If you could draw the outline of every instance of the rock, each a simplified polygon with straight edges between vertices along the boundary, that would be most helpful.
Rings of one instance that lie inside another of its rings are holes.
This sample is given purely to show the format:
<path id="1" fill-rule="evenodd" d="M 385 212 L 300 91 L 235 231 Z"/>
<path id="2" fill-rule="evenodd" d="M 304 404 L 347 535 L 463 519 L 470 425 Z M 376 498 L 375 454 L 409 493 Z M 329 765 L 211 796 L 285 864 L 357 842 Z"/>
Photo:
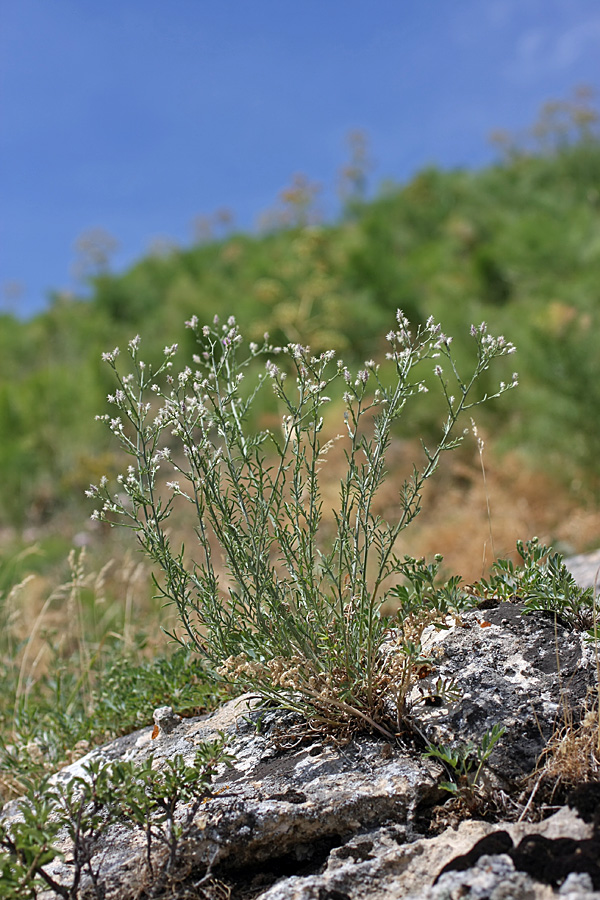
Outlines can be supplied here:
<path id="1" fill-rule="evenodd" d="M 250 709 L 248 697 L 225 705 L 211 716 L 183 721 L 179 726 L 152 741 L 150 728 L 120 739 L 92 753 L 59 774 L 62 781 L 82 772 L 84 764 L 92 758 L 145 760 L 152 753 L 156 764 L 179 753 L 190 762 L 199 743 L 224 732 L 232 738 L 231 751 L 236 758 L 232 769 L 224 770 L 213 785 L 217 795 L 203 805 L 195 821 L 196 831 L 181 861 L 182 870 L 189 866 L 203 871 L 209 866 L 245 873 L 240 878 L 252 878 L 263 870 L 267 873 L 321 866 L 331 851 L 358 833 L 370 831 L 384 823 L 397 823 L 403 840 L 412 836 L 414 816 L 420 807 L 441 798 L 436 784 L 441 771 L 437 763 L 394 750 L 383 753 L 380 739 L 367 736 L 342 747 L 316 736 L 315 740 L 283 751 L 276 745 L 295 718 L 278 710 L 260 714 Z M 107 897 L 123 898 L 136 895 L 130 876 L 144 868 L 143 849 L 138 834 L 120 831 L 113 840 L 105 839 L 97 852 L 104 855 L 101 871 L 107 885 Z M 66 874 L 64 864 L 47 867 L 57 881 Z M 260 718 L 260 734 L 255 727 Z"/>
<path id="2" fill-rule="evenodd" d="M 180 716 L 175 714 L 171 706 L 163 706 L 154 710 L 153 716 L 153 720 L 155 724 L 155 728 L 153 731 L 153 738 L 157 737 L 161 734 L 169 734 L 180 724 L 182 720 Z"/>
<path id="3" fill-rule="evenodd" d="M 593 648 L 585 642 L 582 635 L 555 623 L 553 617 L 543 613 L 524 613 L 522 604 L 502 602 L 463 615 L 461 625 L 453 624 L 447 632 L 429 627 L 423 639 L 424 651 L 436 656 L 436 670 L 414 688 L 411 695 L 413 719 L 429 741 L 438 744 L 453 744 L 470 740 L 478 744 L 486 731 L 498 723 L 507 729 L 493 752 L 488 767 L 495 774 L 500 785 L 507 786 L 533 770 L 546 743 L 564 716 L 566 704 L 570 710 L 580 709 L 588 693 L 596 683 L 596 663 Z M 420 698 L 440 676 L 457 682 L 463 694 L 457 702 L 435 706 L 419 704 Z"/>
<path id="4" fill-rule="evenodd" d="M 600 584 L 600 548 L 589 553 L 585 553 L 570 557 L 564 560 L 565 564 L 579 585 L 584 588 L 592 587 L 597 588 Z"/>
<path id="5" fill-rule="evenodd" d="M 468 896 L 486 900 L 546 900 L 557 895 L 552 886 L 520 870 L 507 853 L 476 854 L 466 867 L 451 865 L 457 853 L 471 856 L 473 847 L 485 843 L 492 849 L 498 831 L 506 835 L 512 847 L 527 834 L 550 840 L 565 839 L 564 834 L 590 834 L 574 813 L 565 809 L 544 822 L 534 825 L 506 825 L 502 829 L 484 822 L 466 821 L 436 837 L 406 841 L 404 835 L 391 825 L 353 838 L 341 847 L 332 850 L 323 871 L 315 875 L 286 877 L 260 895 L 260 900 L 383 900 L 445 900 Z M 568 894 L 571 900 L 599 900 L 600 892 L 594 893 L 592 879 L 583 871 L 566 886 L 577 892 Z"/>
<path id="6" fill-rule="evenodd" d="M 220 769 L 213 785 L 214 795 L 201 805 L 194 817 L 194 826 L 177 859 L 177 876 L 183 882 L 167 896 L 217 898 L 209 892 L 212 876 L 232 886 L 234 900 L 242 895 L 267 900 L 378 900 L 393 898 L 416 900 L 451 900 L 465 896 L 494 900 L 541 900 L 559 895 L 574 900 L 600 900 L 598 793 L 577 798 L 579 813 L 566 807 L 539 824 L 466 820 L 434 837 L 422 836 L 431 807 L 448 797 L 437 785 L 449 776 L 438 762 L 421 756 L 418 746 L 404 740 L 394 745 L 375 735 L 358 735 L 345 745 L 301 727 L 297 717 L 281 710 L 257 710 L 250 696 L 231 701 L 209 716 L 181 720 L 168 708 L 155 711 L 155 728 L 147 728 L 97 749 L 56 776 L 63 783 L 82 773 L 89 759 L 145 761 L 152 755 L 156 768 L 179 753 L 190 763 L 199 744 L 223 733 L 230 738 L 233 767 Z M 452 704 L 426 705 L 418 686 L 411 695 L 415 725 L 429 740 L 453 744 L 471 740 L 477 744 L 494 723 L 507 727 L 490 760 L 491 784 L 505 791 L 531 770 L 561 714 L 561 702 L 576 707 L 595 683 L 595 658 L 579 634 L 566 630 L 542 614 L 525 615 L 517 604 L 499 603 L 468 614 L 446 631 L 428 630 L 424 643 L 436 656 L 436 670 L 429 678 L 455 678 L 464 694 Z M 105 833 L 93 849 L 93 864 L 99 868 L 105 900 L 143 897 L 146 869 L 143 833 L 120 825 Z M 53 878 L 66 884 L 71 876 L 68 840 L 62 839 L 66 859 L 47 865 Z M 79 897 L 94 896 L 92 886 L 83 879 Z"/>

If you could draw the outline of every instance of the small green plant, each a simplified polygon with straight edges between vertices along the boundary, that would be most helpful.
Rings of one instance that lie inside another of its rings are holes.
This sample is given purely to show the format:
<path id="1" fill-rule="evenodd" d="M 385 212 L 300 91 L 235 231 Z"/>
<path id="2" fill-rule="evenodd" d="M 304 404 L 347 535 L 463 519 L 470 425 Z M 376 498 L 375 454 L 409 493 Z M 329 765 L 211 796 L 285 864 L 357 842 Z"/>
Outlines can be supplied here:
<path id="1" fill-rule="evenodd" d="M 196 654 L 182 647 L 169 655 L 142 662 L 129 655 L 116 643 L 111 647 L 116 658 L 109 662 L 103 658 L 97 658 L 89 674 L 93 681 L 93 689 L 88 703 L 79 688 L 77 673 L 69 669 L 69 659 L 56 659 L 57 670 L 40 677 L 28 695 L 20 699 L 15 710 L 14 703 L 9 707 L 6 722 L 0 710 L 0 801 L 22 794 L 29 785 L 87 752 L 93 746 L 151 723 L 153 709 L 164 704 L 165 698 L 182 714 L 193 714 L 215 707 L 223 698 L 223 693 L 208 676 Z M 5 686 L 8 701 L 14 694 L 15 684 L 7 679 Z"/>
<path id="2" fill-rule="evenodd" d="M 510 560 L 504 559 L 498 560 L 493 564 L 491 577 L 487 580 L 483 579 L 473 586 L 474 593 L 482 597 L 514 602 L 522 600 L 526 612 L 544 611 L 553 613 L 568 627 L 580 630 L 589 630 L 589 638 L 593 641 L 597 625 L 594 604 L 594 590 L 581 588 L 565 565 L 562 556 L 551 548 L 540 543 L 537 537 L 525 542 L 517 540 L 517 550 L 523 562 L 518 567 Z"/>
<path id="3" fill-rule="evenodd" d="M 219 764 L 231 765 L 233 757 L 226 752 L 223 738 L 217 741 L 205 742 L 197 749 L 192 765 L 187 765 L 181 755 L 168 759 L 162 769 L 156 771 L 151 758 L 133 773 L 129 764 L 122 763 L 115 766 L 112 776 L 114 782 L 122 786 L 120 806 L 128 821 L 135 824 L 145 832 L 147 865 L 150 875 L 155 878 L 152 850 L 155 844 L 163 853 L 161 864 L 161 880 L 168 879 L 175 871 L 181 846 L 190 835 L 199 807 L 211 797 L 210 782 Z M 175 814 L 180 804 L 185 804 L 183 815 L 176 818 Z"/>
<path id="4" fill-rule="evenodd" d="M 429 743 L 424 755 L 441 761 L 451 775 L 452 780 L 440 783 L 440 787 L 454 795 L 469 793 L 478 785 L 483 766 L 490 756 L 496 744 L 505 732 L 505 727 L 496 724 L 484 734 L 479 745 L 471 741 L 450 746 L 437 745 Z"/>
<path id="5" fill-rule="evenodd" d="M 154 372 L 139 356 L 140 336 L 128 343 L 133 371 L 123 374 L 117 366 L 118 349 L 103 356 L 114 372 L 119 386 L 109 398 L 117 414 L 101 416 L 133 460 L 113 494 L 105 478 L 87 493 L 103 502 L 93 517 L 133 528 L 145 552 L 162 570 L 159 593 L 177 608 L 184 635 L 223 679 L 329 726 L 375 727 L 390 737 L 383 703 L 395 683 L 396 727 L 401 723 L 413 671 L 420 658 L 419 636 L 425 624 L 442 623 L 450 605 L 461 598 L 455 581 L 436 591 L 429 570 L 395 554 L 398 538 L 419 512 L 423 487 L 435 471 L 442 455 L 462 442 L 455 425 L 463 413 L 515 386 L 517 376 L 488 395 L 476 387 L 494 359 L 514 352 L 513 344 L 489 334 L 485 325 L 471 327 L 476 359 L 469 375 L 459 373 L 451 342 L 431 316 L 426 325 L 413 328 L 399 310 L 396 328 L 387 334 L 388 353 L 381 366 L 371 359 L 355 374 L 330 350 L 313 357 L 309 348 L 293 343 L 284 348 L 250 343 L 246 350 L 234 318 L 202 328 L 195 316 L 187 323 L 199 345 L 191 366 L 173 371 L 177 345 L 166 347 L 164 363 Z M 398 422 L 427 388 L 425 381 L 437 384 L 447 412 L 436 445 L 423 447 L 424 461 L 403 484 L 397 519 L 388 523 L 379 514 L 375 500 L 386 479 L 385 457 Z M 339 503 L 329 518 L 324 513 L 320 486 L 327 457 L 337 439 L 342 442 L 347 466 L 339 488 Z M 196 513 L 197 552 L 172 546 L 167 522 L 181 500 L 189 502 Z M 247 425 L 254 400 L 270 384 L 281 412 L 281 426 L 275 429 L 254 431 Z M 325 439 L 326 408 L 343 409 L 343 434 Z M 383 603 L 399 601 L 400 618 L 382 615 Z M 166 483 L 159 471 L 166 466 L 174 475 Z M 412 586 L 407 594 L 397 584 L 405 582 Z"/>
<path id="6" fill-rule="evenodd" d="M 5 900 L 18 900 L 36 897 L 38 889 L 51 888 L 58 896 L 69 897 L 47 871 L 48 864 L 59 855 L 54 846 L 54 842 L 62 824 L 54 814 L 55 808 L 52 795 L 48 792 L 49 782 L 44 778 L 36 791 L 32 791 L 27 801 L 20 805 L 20 818 L 8 826 L 4 821 L 0 823 L 0 899 Z"/>
<path id="7" fill-rule="evenodd" d="M 140 828 L 146 835 L 147 886 L 158 892 L 170 882 L 180 862 L 180 855 L 199 808 L 212 795 L 210 785 L 219 765 L 231 765 L 232 757 L 227 751 L 223 736 L 198 746 L 192 764 L 187 764 L 181 755 L 175 756 L 158 770 L 151 757 L 141 765 L 128 761 L 104 762 L 95 758 L 84 764 L 82 773 L 65 783 L 45 778 L 19 802 L 17 815 L 9 822 L 0 824 L 0 898 L 11 900 L 36 897 L 39 890 L 50 888 L 57 896 L 70 900 L 77 898 L 84 876 L 88 880 L 93 896 L 100 898 L 106 894 L 101 871 L 102 856 L 95 860 L 95 850 L 102 835 L 117 822 L 129 828 Z M 48 864 L 62 855 L 57 846 L 58 831 L 67 832 L 72 856 L 70 883 L 66 884 L 50 874 Z M 176 808 L 183 814 L 175 817 Z"/>

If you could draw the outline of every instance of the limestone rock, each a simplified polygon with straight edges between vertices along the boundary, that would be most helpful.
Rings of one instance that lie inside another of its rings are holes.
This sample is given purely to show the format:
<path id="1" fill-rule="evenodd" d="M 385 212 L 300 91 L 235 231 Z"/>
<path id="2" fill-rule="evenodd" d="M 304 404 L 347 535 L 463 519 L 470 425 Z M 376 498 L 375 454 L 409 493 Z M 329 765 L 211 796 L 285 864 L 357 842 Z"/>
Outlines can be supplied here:
<path id="1" fill-rule="evenodd" d="M 447 900 L 467 896 L 484 900 L 542 900 L 559 895 L 574 900 L 600 900 L 600 878 L 593 866 L 600 853 L 594 808 L 579 816 L 567 807 L 539 824 L 467 821 L 434 837 L 424 837 L 420 830 L 430 808 L 448 796 L 437 786 L 448 777 L 440 765 L 404 742 L 392 745 L 375 735 L 362 735 L 343 745 L 316 733 L 309 740 L 298 738 L 298 719 L 282 710 L 257 710 L 251 696 L 229 702 L 209 716 L 180 720 L 164 707 L 155 714 L 155 726 L 118 739 L 57 774 L 62 782 L 82 773 L 86 759 L 130 759 L 142 762 L 152 755 L 155 767 L 179 753 L 190 763 L 200 742 L 227 734 L 235 763 L 217 774 L 213 796 L 198 809 L 193 830 L 177 859 L 182 885 L 167 896 L 211 898 L 207 873 L 234 885 L 233 900 L 243 896 L 271 900 L 385 900 Z M 418 686 L 413 693 L 413 714 L 418 730 L 432 740 L 444 742 L 477 741 L 496 722 L 507 728 L 490 761 L 496 784 L 507 789 L 515 779 L 531 771 L 561 712 L 561 702 L 579 705 L 595 681 L 595 659 L 581 637 L 540 614 L 524 615 L 519 605 L 502 603 L 464 615 L 462 623 L 426 635 L 427 646 L 436 656 L 436 670 L 430 677 L 456 678 L 464 694 L 452 704 L 424 705 Z M 104 835 L 94 850 L 106 900 L 143 897 L 145 865 L 143 834 L 118 826 Z M 55 880 L 68 884 L 70 848 L 64 840 L 65 862 L 56 861 L 48 868 Z M 95 896 L 85 878 L 78 896 L 85 898 Z M 540 870 L 532 856 L 548 860 Z"/>
<path id="2" fill-rule="evenodd" d="M 175 714 L 171 706 L 163 706 L 154 710 L 153 719 L 155 727 L 159 731 L 153 734 L 155 738 L 160 734 L 170 734 L 181 722 L 181 717 Z"/>
<path id="3" fill-rule="evenodd" d="M 553 887 L 518 869 L 508 853 L 486 853 L 476 856 L 466 868 L 452 868 L 452 862 L 457 856 L 470 855 L 476 845 L 486 841 L 491 845 L 499 832 L 505 834 L 511 847 L 529 835 L 539 836 L 543 840 L 562 840 L 567 834 L 587 835 L 591 832 L 571 810 L 563 809 L 553 817 L 536 825 L 506 825 L 502 828 L 481 822 L 465 821 L 455 830 L 450 830 L 434 838 L 402 843 L 392 828 L 382 828 L 370 834 L 355 838 L 342 847 L 332 852 L 324 872 L 314 876 L 287 878 L 261 895 L 260 900 L 320 900 L 325 897 L 335 900 L 452 900 L 467 897 L 489 900 L 546 900 L 558 896 Z M 594 892 L 592 878 L 584 872 L 568 876 L 560 889 L 560 896 L 566 895 L 572 900 L 600 900 L 600 891 Z M 436 877 L 448 865 L 448 870 Z"/>
<path id="4" fill-rule="evenodd" d="M 579 554 L 564 560 L 565 564 L 579 585 L 584 588 L 590 587 L 595 588 L 600 584 L 600 548 L 589 553 Z"/>
<path id="5" fill-rule="evenodd" d="M 424 649 L 436 657 L 436 670 L 414 689 L 411 696 L 413 720 L 428 739 L 437 745 L 471 740 L 478 744 L 483 734 L 496 724 L 505 725 L 506 731 L 493 753 L 489 765 L 501 783 L 507 784 L 532 771 L 545 745 L 564 715 L 565 707 L 577 711 L 596 682 L 596 664 L 593 649 L 580 634 L 555 623 L 553 616 L 542 613 L 525 613 L 522 604 L 502 602 L 463 615 L 461 624 L 453 624 L 447 632 L 430 627 L 424 637 Z M 462 694 L 457 702 L 436 706 L 418 703 L 431 683 L 440 677 L 457 682 Z"/>
<path id="6" fill-rule="evenodd" d="M 415 812 L 423 804 L 431 804 L 441 796 L 436 784 L 441 770 L 436 763 L 393 750 L 375 737 L 367 736 L 342 747 L 318 737 L 295 748 L 279 749 L 276 741 L 285 740 L 285 729 L 295 718 L 279 711 L 255 713 L 249 705 L 249 697 L 226 704 L 211 716 L 185 720 L 169 733 L 162 733 L 153 741 L 150 728 L 120 739 L 92 753 L 58 775 L 63 780 L 83 772 L 83 766 L 91 757 L 133 759 L 140 762 L 152 755 L 156 764 L 179 753 L 191 762 L 197 744 L 225 732 L 231 739 L 231 751 L 236 757 L 233 767 L 223 771 L 214 784 L 216 796 L 201 807 L 193 839 L 186 846 L 181 868 L 203 871 L 209 866 L 253 872 L 264 863 L 268 872 L 272 865 L 297 868 L 314 861 L 318 866 L 334 848 L 358 833 L 371 830 L 385 823 L 400 823 L 403 837 L 412 835 Z M 142 835 L 122 830 L 104 839 L 98 851 L 107 897 L 134 897 L 136 888 L 130 879 L 144 869 Z M 66 876 L 69 868 L 60 863 L 48 869 L 58 881 Z"/>

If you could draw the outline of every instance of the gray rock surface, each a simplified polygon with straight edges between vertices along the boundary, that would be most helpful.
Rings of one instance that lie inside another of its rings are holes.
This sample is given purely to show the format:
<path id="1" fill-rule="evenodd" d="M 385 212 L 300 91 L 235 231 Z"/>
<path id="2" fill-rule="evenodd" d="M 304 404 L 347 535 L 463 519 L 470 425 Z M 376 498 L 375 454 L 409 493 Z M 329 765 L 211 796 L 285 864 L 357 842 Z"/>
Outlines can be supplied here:
<path id="1" fill-rule="evenodd" d="M 225 733 L 236 760 L 231 769 L 222 768 L 214 784 L 215 795 L 198 809 L 192 834 L 181 853 L 177 866 L 188 887 L 167 896 L 211 898 L 206 870 L 233 886 L 232 900 L 254 897 L 266 900 L 382 900 L 389 897 L 416 900 L 453 900 L 464 897 L 498 900 L 545 900 L 556 895 L 576 900 L 600 900 L 600 881 L 570 861 L 600 853 L 594 826 L 566 807 L 538 824 L 468 820 L 432 838 L 421 833 L 431 807 L 448 797 L 437 785 L 449 776 L 437 762 L 425 758 L 404 737 L 395 746 L 374 735 L 357 736 L 344 746 L 317 733 L 301 738 L 296 717 L 279 710 L 256 711 L 250 696 L 230 702 L 207 717 L 179 720 L 165 707 L 155 716 L 156 724 L 96 750 L 56 776 L 63 781 L 83 772 L 82 765 L 91 758 L 144 760 L 152 755 L 156 767 L 179 752 L 190 762 L 199 743 Z M 436 657 L 436 670 L 430 677 L 456 678 L 464 694 L 454 704 L 426 705 L 418 688 L 413 691 L 413 714 L 418 730 L 432 740 L 448 743 L 477 740 L 496 722 L 507 729 L 490 760 L 489 779 L 496 790 L 509 790 L 514 781 L 532 770 L 561 713 L 561 702 L 577 708 L 595 681 L 595 658 L 580 636 L 558 626 L 542 615 L 523 615 L 518 605 L 504 603 L 468 614 L 446 631 L 429 630 L 425 643 Z M 143 834 L 118 826 L 104 836 L 94 850 L 106 900 L 142 897 L 145 874 Z M 65 861 L 52 863 L 52 876 L 67 883 L 69 876 L 69 845 L 64 840 Z M 547 858 L 560 867 L 535 867 L 530 857 Z M 80 897 L 94 896 L 84 879 Z M 489 836 L 481 854 L 475 844 Z"/>
<path id="2" fill-rule="evenodd" d="M 600 549 L 591 552 L 575 555 L 564 560 L 565 564 L 579 585 L 584 588 L 600 586 Z"/>
<path id="3" fill-rule="evenodd" d="M 498 827 L 483 822 L 465 821 L 455 830 L 450 829 L 440 836 L 402 843 L 392 828 L 382 828 L 366 836 L 354 839 L 331 853 L 324 872 L 313 876 L 287 878 L 261 895 L 261 900 L 320 900 L 325 897 L 334 900 L 397 900 L 458 900 L 465 897 L 492 900 L 546 900 L 553 897 L 566 895 L 572 900 L 599 900 L 600 892 L 594 892 L 591 878 L 585 873 L 573 873 L 557 891 L 516 868 L 510 856 L 503 854 L 485 854 L 463 871 L 450 870 L 436 879 L 436 875 L 457 855 L 466 854 L 480 839 L 494 834 Z M 568 836 L 589 834 L 589 828 L 567 809 L 563 809 L 553 817 L 536 825 L 505 825 L 515 843 L 528 834 L 540 834 L 551 840 Z"/>
<path id="4" fill-rule="evenodd" d="M 495 724 L 505 725 L 506 731 L 490 759 L 489 768 L 506 785 L 531 771 L 564 712 L 565 703 L 571 709 L 577 709 L 596 682 L 596 664 L 593 648 L 583 640 L 581 634 L 555 624 L 553 617 L 542 613 L 524 614 L 522 604 L 503 602 L 462 616 L 462 625 L 453 625 L 447 632 L 430 628 L 424 636 L 424 649 L 436 657 L 436 670 L 412 692 L 414 720 L 429 740 L 438 744 L 470 740 L 479 742 L 483 734 Z M 435 707 L 418 704 L 419 696 L 439 677 L 457 680 L 463 694 L 458 702 Z"/>

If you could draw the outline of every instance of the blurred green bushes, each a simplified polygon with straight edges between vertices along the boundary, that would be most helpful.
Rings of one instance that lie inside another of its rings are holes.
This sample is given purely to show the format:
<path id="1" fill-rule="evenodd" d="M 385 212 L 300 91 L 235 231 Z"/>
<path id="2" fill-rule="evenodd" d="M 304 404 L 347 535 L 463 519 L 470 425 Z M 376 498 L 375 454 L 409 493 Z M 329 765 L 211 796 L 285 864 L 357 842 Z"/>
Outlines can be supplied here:
<path id="1" fill-rule="evenodd" d="M 479 171 L 425 169 L 403 186 L 387 184 L 376 198 L 366 202 L 362 191 L 347 194 L 344 212 L 337 223 L 319 227 L 302 224 L 310 219 L 304 196 L 302 212 L 262 235 L 231 234 L 228 238 L 145 258 L 120 276 L 103 271 L 91 278 L 92 299 L 55 297 L 46 310 L 25 323 L 5 313 L 0 319 L 0 523 L 20 526 L 49 518 L 60 508 L 82 504 L 82 491 L 112 465 L 112 449 L 93 415 L 104 410 L 106 394 L 112 389 L 100 353 L 142 333 L 145 359 L 160 358 L 165 344 L 192 340 L 182 323 L 193 314 L 210 322 L 214 314 L 235 314 L 243 331 L 253 340 L 269 330 L 273 342 L 302 341 L 318 351 L 332 346 L 349 361 L 376 355 L 376 343 L 399 306 L 412 321 L 423 321 L 431 314 L 453 334 L 458 357 L 467 352 L 469 323 L 486 321 L 492 333 L 504 333 L 519 349 L 509 364 L 519 370 L 520 386 L 508 404 L 497 404 L 485 423 L 501 438 L 501 449 L 519 448 L 532 463 L 571 481 L 579 478 L 593 497 L 600 487 L 600 228 L 600 148 L 595 115 L 582 99 L 572 104 L 550 104 L 525 140 L 497 139 L 502 148 L 500 161 Z M 435 428 L 439 411 L 429 407 L 411 425 L 414 434 Z"/>

